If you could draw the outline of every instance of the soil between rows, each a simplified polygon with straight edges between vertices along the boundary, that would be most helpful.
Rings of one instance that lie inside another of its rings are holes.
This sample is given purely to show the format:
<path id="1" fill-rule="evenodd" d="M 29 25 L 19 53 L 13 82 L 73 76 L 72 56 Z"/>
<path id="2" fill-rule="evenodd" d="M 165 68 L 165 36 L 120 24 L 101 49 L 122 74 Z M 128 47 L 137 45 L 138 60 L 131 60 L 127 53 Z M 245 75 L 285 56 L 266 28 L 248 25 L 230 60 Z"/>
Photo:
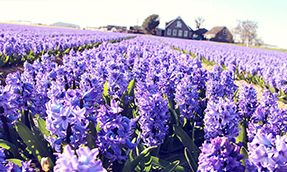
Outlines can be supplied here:
<path id="1" fill-rule="evenodd" d="M 249 87 L 251 84 L 254 87 L 257 93 L 257 99 L 259 102 L 263 94 L 262 95 L 263 88 L 258 85 L 252 83 L 250 84 L 243 80 L 235 80 L 234 84 L 235 83 L 239 88 L 239 90 L 241 89 L 242 85 L 243 84 L 247 85 Z M 280 101 L 277 101 L 278 107 L 279 109 L 283 108 L 281 109 L 287 109 L 287 104 L 284 103 Z M 210 72 L 213 70 L 213 66 L 202 63 L 202 67 L 206 69 Z"/>

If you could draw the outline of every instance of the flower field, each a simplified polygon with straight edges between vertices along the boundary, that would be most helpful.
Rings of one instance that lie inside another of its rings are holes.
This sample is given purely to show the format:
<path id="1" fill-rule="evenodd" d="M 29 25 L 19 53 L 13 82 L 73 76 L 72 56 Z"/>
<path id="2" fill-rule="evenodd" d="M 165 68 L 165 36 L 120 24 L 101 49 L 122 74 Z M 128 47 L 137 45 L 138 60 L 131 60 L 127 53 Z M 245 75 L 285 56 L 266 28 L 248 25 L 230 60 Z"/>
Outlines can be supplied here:
<path id="1" fill-rule="evenodd" d="M 72 171 L 92 172 L 97 171 L 113 171 L 117 172 L 144 171 L 162 172 L 175 171 L 179 172 L 240 171 L 287 171 L 287 148 L 286 137 L 287 127 L 286 110 L 279 109 L 276 101 L 285 95 L 285 75 L 284 62 L 277 63 L 287 55 L 271 51 L 247 49 L 241 47 L 237 49 L 233 46 L 186 40 L 124 34 L 53 28 L 31 29 L 16 28 L 11 26 L 10 32 L 5 31 L 0 41 L 0 51 L 3 58 L 27 57 L 34 53 L 33 58 L 23 60 L 24 72 L 9 73 L 6 78 L 6 85 L 0 87 L 0 148 L 0 171 L 53 171 L 57 172 Z M 242 86 L 240 90 L 234 83 L 234 78 L 242 78 L 249 82 L 261 82 L 265 89 L 259 102 L 255 89 L 251 86 Z M 25 41 L 12 41 L 20 36 L 10 36 L 19 34 L 31 41 L 31 48 L 19 53 L 16 44 L 25 47 Z M 202 67 L 202 62 L 216 64 L 211 73 Z M 32 49 L 36 44 L 47 45 L 52 45 L 45 49 Z M 71 44 L 57 44 L 55 40 L 66 40 L 71 39 Z M 62 64 L 54 63 L 55 56 L 60 56 L 63 60 Z M 2 43 L 8 41 L 10 47 L 9 52 Z M 73 40 L 77 40 L 79 44 L 72 44 Z M 256 60 L 261 58 L 260 65 Z"/>
<path id="2" fill-rule="evenodd" d="M 160 40 L 171 46 L 184 52 L 189 53 L 200 58 L 204 62 L 208 64 L 218 64 L 229 69 L 234 71 L 237 79 L 245 80 L 250 83 L 258 84 L 263 88 L 269 89 L 272 93 L 276 92 L 280 95 L 278 95 L 279 99 L 285 103 L 287 103 L 287 97 L 285 93 L 287 92 L 287 72 L 286 65 L 287 54 L 286 52 L 244 47 L 231 45 L 206 42 L 202 42 L 190 40 L 176 40 L 169 38 L 162 38 L 161 36 Z"/>
<path id="3" fill-rule="evenodd" d="M 100 42 L 109 41 L 118 41 L 131 35 L 124 34 L 110 33 L 91 31 L 73 29 L 46 27 L 39 26 L 19 25 L 0 23 L 1 32 L 0 35 L 0 67 L 5 66 L 10 66 L 14 64 L 18 64 L 22 62 L 27 61 L 31 62 L 35 60 L 40 58 L 43 54 L 48 53 L 57 56 L 64 54 L 68 54 L 71 49 L 78 50 L 82 50 L 92 48 L 98 46 Z"/>

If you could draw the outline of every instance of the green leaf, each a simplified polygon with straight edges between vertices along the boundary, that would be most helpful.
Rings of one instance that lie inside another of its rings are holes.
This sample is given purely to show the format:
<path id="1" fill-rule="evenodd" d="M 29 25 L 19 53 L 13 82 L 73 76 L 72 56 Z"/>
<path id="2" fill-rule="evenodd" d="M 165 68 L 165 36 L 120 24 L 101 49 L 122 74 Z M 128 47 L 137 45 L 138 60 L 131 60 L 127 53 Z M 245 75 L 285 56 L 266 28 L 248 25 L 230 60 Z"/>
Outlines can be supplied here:
<path id="1" fill-rule="evenodd" d="M 237 89 L 236 90 L 232 97 L 233 100 L 236 99 L 237 99 L 239 92 L 239 88 Z M 238 100 L 236 100 L 236 101 L 237 101 Z M 235 103 L 236 103 L 236 102 L 235 101 Z"/>
<path id="2" fill-rule="evenodd" d="M 68 55 L 70 51 L 69 47 L 68 49 L 66 49 L 63 53 L 63 54 L 67 54 Z"/>
<path id="3" fill-rule="evenodd" d="M 99 123 L 94 123 L 90 121 L 88 126 L 89 130 L 89 132 L 91 135 L 92 136 L 95 138 L 96 136 L 97 138 L 97 131 L 95 127 L 97 127 L 97 124 Z"/>
<path id="4" fill-rule="evenodd" d="M 39 116 L 37 122 L 38 120 L 38 126 L 43 135 L 46 135 L 48 138 L 50 135 L 50 134 L 48 130 L 46 128 L 46 121 L 40 117 Z"/>
<path id="5" fill-rule="evenodd" d="M 185 147 L 186 147 L 192 152 L 193 158 L 195 161 L 195 163 L 197 163 L 198 155 L 199 157 L 200 150 L 195 144 L 194 142 L 182 128 L 183 127 L 178 126 L 174 126 L 173 128 L 175 133 L 184 146 Z"/>
<path id="6" fill-rule="evenodd" d="M 172 115 L 170 116 L 172 117 L 171 120 L 172 120 L 171 123 L 177 125 L 175 126 L 179 126 L 179 119 L 177 113 L 174 111 L 176 110 L 170 109 Z"/>
<path id="7" fill-rule="evenodd" d="M 169 154 L 172 148 L 174 148 L 173 143 L 174 137 L 169 136 L 168 139 L 165 139 L 164 143 L 160 145 L 160 152 L 167 154 Z"/>
<path id="8" fill-rule="evenodd" d="M 86 136 L 87 140 L 87 146 L 91 149 L 96 148 L 97 147 L 96 142 L 92 135 L 91 134 L 87 134 L 87 138 Z"/>
<path id="9" fill-rule="evenodd" d="M 172 100 L 166 96 L 166 94 L 163 95 L 167 98 L 168 102 L 168 105 L 170 109 L 174 109 L 174 104 Z"/>
<path id="10" fill-rule="evenodd" d="M 242 146 L 240 150 L 240 154 L 243 154 L 244 156 L 244 157 L 241 161 L 244 166 L 246 166 L 245 162 L 246 161 L 244 160 L 249 158 L 247 149 L 243 146 Z"/>
<path id="11" fill-rule="evenodd" d="M 4 58 L 3 62 L 5 65 L 9 60 L 10 57 L 7 55 L 5 59 Z"/>
<path id="12" fill-rule="evenodd" d="M 175 161 L 166 167 L 162 172 L 171 172 L 179 165 L 180 161 L 178 160 L 176 161 Z"/>
<path id="13" fill-rule="evenodd" d="M 184 152 L 185 157 L 190 167 L 193 172 L 196 172 L 197 169 L 197 165 L 194 160 L 191 154 L 190 155 L 190 150 L 189 152 L 188 148 L 185 147 Z"/>
<path id="14" fill-rule="evenodd" d="M 13 144 L 5 140 L 1 139 L 0 140 L 0 147 L 4 148 L 5 149 L 10 151 L 10 153 L 11 151 L 14 157 L 19 157 L 19 154 L 16 146 Z"/>
<path id="15" fill-rule="evenodd" d="M 134 91 L 135 83 L 135 79 L 131 80 L 128 86 L 128 95 L 129 97 L 132 96 L 132 95 Z"/>
<path id="16" fill-rule="evenodd" d="M 129 158 L 126 162 L 124 166 L 123 171 L 134 171 L 134 170 L 139 163 L 151 150 L 157 148 L 154 146 L 147 148 L 141 152 L 139 156 L 137 156 L 131 163 L 131 161 Z"/>
<path id="17" fill-rule="evenodd" d="M 241 142 L 242 143 L 242 147 L 240 151 L 241 154 L 244 154 L 244 159 L 240 160 L 244 163 L 242 164 L 245 164 L 245 161 L 243 160 L 248 159 L 248 151 L 246 150 L 248 141 L 247 128 L 247 122 L 245 118 L 244 120 L 241 124 L 240 122 L 238 128 L 240 128 L 241 129 L 239 133 L 238 137 L 236 137 L 236 141 L 237 143 Z"/>
<path id="18" fill-rule="evenodd" d="M 147 153 L 143 159 L 141 160 L 140 164 L 142 164 L 144 171 L 150 171 L 152 166 L 151 161 L 151 157 L 150 153 Z M 139 148 L 139 149 L 141 152 L 147 148 L 141 144 L 138 144 Z"/>
<path id="19" fill-rule="evenodd" d="M 177 154 L 179 155 L 176 155 L 169 157 L 166 159 L 164 160 L 170 162 L 171 163 L 177 160 L 181 161 L 180 162 L 179 165 L 184 165 L 188 162 L 187 161 L 185 157 L 185 155 L 181 154 Z"/>
<path id="20" fill-rule="evenodd" d="M 12 162 L 20 167 L 22 166 L 21 162 L 23 161 L 19 159 L 15 159 L 13 158 L 11 159 L 6 159 L 6 161 L 11 162 Z"/>
<path id="21" fill-rule="evenodd" d="M 287 97 L 282 97 L 278 99 L 280 100 L 279 101 L 283 102 L 283 103 L 287 104 Z"/>
<path id="22" fill-rule="evenodd" d="M 108 81 L 106 81 L 104 85 L 104 96 L 108 96 Z"/>
<path id="23" fill-rule="evenodd" d="M 152 164 L 158 166 L 162 168 L 165 168 L 171 164 L 172 163 L 170 163 L 166 161 L 153 156 L 151 156 L 152 160 Z M 174 172 L 193 172 L 191 171 L 190 170 L 178 165 L 174 170 Z"/>
<path id="24" fill-rule="evenodd" d="M 49 150 L 47 146 L 45 146 L 45 143 L 41 142 L 35 133 L 34 133 L 25 125 L 21 122 L 16 122 L 15 125 L 17 131 L 19 135 L 26 145 L 29 150 L 31 151 L 34 156 L 39 162 L 40 164 L 42 156 L 43 157 L 48 157 L 52 159 L 53 160 L 55 159 L 53 154 Z M 55 164 L 51 164 L 52 166 Z"/>

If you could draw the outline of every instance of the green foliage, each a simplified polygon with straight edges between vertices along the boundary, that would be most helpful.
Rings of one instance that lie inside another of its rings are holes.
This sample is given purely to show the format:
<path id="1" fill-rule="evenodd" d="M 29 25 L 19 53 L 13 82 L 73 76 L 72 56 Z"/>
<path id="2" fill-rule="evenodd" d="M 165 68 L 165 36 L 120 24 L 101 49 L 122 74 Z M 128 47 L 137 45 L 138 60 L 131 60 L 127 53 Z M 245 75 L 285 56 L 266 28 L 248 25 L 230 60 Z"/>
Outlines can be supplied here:
<path id="1" fill-rule="evenodd" d="M 11 159 L 6 159 L 7 162 L 12 162 L 20 167 L 22 166 L 21 161 L 22 160 L 13 158 Z"/>
<path id="2" fill-rule="evenodd" d="M 130 152 L 129 157 L 124 166 L 123 171 L 134 171 L 134 170 L 138 165 L 142 159 L 146 156 L 148 156 L 151 150 L 157 148 L 155 147 L 151 147 L 147 148 L 142 151 L 141 152 L 136 158 L 133 158 L 131 154 L 132 154 L 132 151 Z"/>
<path id="3" fill-rule="evenodd" d="M 187 148 L 185 148 L 184 151 L 185 157 L 189 165 L 193 172 L 195 172 L 197 168 L 197 163 L 196 165 L 195 161 L 190 153 L 189 149 Z"/>
<path id="4" fill-rule="evenodd" d="M 152 33 L 150 34 L 154 33 L 155 28 L 160 24 L 159 17 L 159 15 L 155 14 L 153 14 L 151 15 L 145 19 L 143 23 L 142 24 L 142 29 L 146 31 L 148 33 Z"/>
<path id="5" fill-rule="evenodd" d="M 200 149 L 196 146 L 194 142 L 183 129 L 182 127 L 178 126 L 174 126 L 174 131 L 177 136 L 185 147 L 191 152 L 191 156 L 189 156 L 189 160 L 193 162 L 190 164 L 194 164 L 196 165 L 198 161 L 198 157 L 200 152 Z M 197 166 L 193 166 L 193 168 L 195 171 L 197 170 Z"/>
<path id="6" fill-rule="evenodd" d="M 11 151 L 14 157 L 19 157 L 18 151 L 16 146 L 13 144 L 5 140 L 1 139 L 0 140 L 0 147 L 4 148 L 5 149 L 10 151 L 10 153 Z"/>
<path id="7" fill-rule="evenodd" d="M 170 172 L 174 171 L 175 168 L 179 165 L 180 161 L 178 160 L 175 161 L 166 167 L 162 172 Z"/>
<path id="8" fill-rule="evenodd" d="M 165 169 L 166 168 L 170 165 L 173 164 L 169 162 L 158 158 L 154 156 L 151 156 L 152 162 L 153 165 L 158 166 L 161 168 Z M 176 172 L 191 172 L 190 170 L 181 166 L 177 165 L 174 169 L 173 171 Z"/>
<path id="9" fill-rule="evenodd" d="M 55 158 L 53 154 L 53 151 L 41 134 L 35 130 L 33 131 L 31 130 L 25 125 L 21 122 L 16 122 L 15 125 L 17 131 L 19 135 L 33 155 L 39 162 L 40 164 L 42 156 L 43 157 L 48 157 L 55 162 Z M 52 164 L 51 164 L 52 166 L 54 165 Z"/>
<path id="10" fill-rule="evenodd" d="M 50 134 L 48 130 L 46 128 L 46 121 L 40 117 L 38 117 L 38 126 L 43 135 L 47 136 L 48 138 L 50 135 Z"/>

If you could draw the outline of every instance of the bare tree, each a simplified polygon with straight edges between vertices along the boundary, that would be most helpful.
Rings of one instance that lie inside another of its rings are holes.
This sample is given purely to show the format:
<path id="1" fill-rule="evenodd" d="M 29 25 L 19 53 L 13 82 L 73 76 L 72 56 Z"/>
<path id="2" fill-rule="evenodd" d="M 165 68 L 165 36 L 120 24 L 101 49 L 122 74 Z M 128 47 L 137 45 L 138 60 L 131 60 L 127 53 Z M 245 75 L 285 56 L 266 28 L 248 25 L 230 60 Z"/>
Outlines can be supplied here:
<path id="1" fill-rule="evenodd" d="M 256 41 L 257 37 L 257 35 L 258 23 L 254 21 L 247 20 L 245 21 L 237 20 L 237 26 L 234 28 L 233 32 L 238 35 L 239 35 L 242 44 L 246 43 L 247 46 L 254 41 Z"/>
<path id="2" fill-rule="evenodd" d="M 264 44 L 264 40 L 263 42 L 262 38 L 256 38 L 255 41 L 256 46 L 260 46 Z"/>
<path id="3" fill-rule="evenodd" d="M 201 28 L 203 24 L 203 22 L 206 20 L 202 17 L 200 16 L 196 18 L 195 17 L 196 28 L 197 30 Z"/>

